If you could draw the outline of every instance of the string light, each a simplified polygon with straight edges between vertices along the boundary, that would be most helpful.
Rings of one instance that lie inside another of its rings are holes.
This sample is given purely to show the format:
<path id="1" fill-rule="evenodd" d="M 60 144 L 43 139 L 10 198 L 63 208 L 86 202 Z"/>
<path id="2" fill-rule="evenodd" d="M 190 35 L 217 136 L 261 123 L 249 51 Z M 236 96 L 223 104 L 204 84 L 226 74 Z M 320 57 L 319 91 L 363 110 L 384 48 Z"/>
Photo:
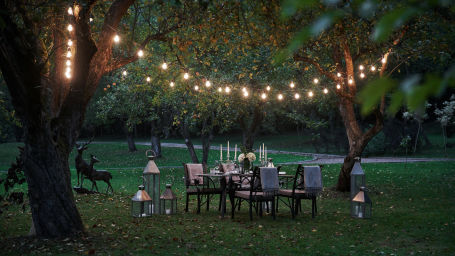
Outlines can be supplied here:
<path id="1" fill-rule="evenodd" d="M 120 41 L 120 37 L 116 34 L 113 38 L 113 39 L 115 43 L 119 43 Z"/>
<path id="2" fill-rule="evenodd" d="M 319 79 L 318 78 L 314 78 L 313 82 L 316 84 L 320 83 L 319 82 Z"/>
<path id="3" fill-rule="evenodd" d="M 218 90 L 218 92 L 222 92 L 223 91 L 221 87 L 219 87 Z"/>
<path id="4" fill-rule="evenodd" d="M 296 98 L 294 99 L 299 99 L 300 98 L 300 94 L 299 93 L 295 93 L 294 97 Z"/>
<path id="5" fill-rule="evenodd" d="M 386 63 L 386 58 L 384 58 L 386 57 L 382 58 L 381 62 L 384 64 Z"/>
<path id="6" fill-rule="evenodd" d="M 225 90 L 226 93 L 230 93 L 231 89 L 228 87 L 226 87 Z"/>
<path id="7" fill-rule="evenodd" d="M 150 77 L 147 77 L 146 80 L 148 82 L 152 81 L 151 80 Z"/>
<path id="8" fill-rule="evenodd" d="M 65 75 L 67 79 L 70 79 L 71 77 L 71 73 L 67 72 L 66 71 Z"/>
<path id="9" fill-rule="evenodd" d="M 363 72 L 361 73 L 360 74 L 360 78 L 363 78 L 361 79 L 365 78 L 365 74 Z"/>
<path id="10" fill-rule="evenodd" d="M 243 92 L 247 91 L 246 87 L 243 87 L 242 90 Z"/>
<path id="11" fill-rule="evenodd" d="M 66 61 L 66 66 L 71 66 L 71 61 L 69 60 Z"/>
<path id="12" fill-rule="evenodd" d="M 348 81 L 349 84 L 353 84 L 353 79 L 351 77 Z"/>
<path id="13" fill-rule="evenodd" d="M 262 92 L 261 97 L 264 101 L 267 97 L 268 96 L 264 93 L 263 94 Z"/>
<path id="14" fill-rule="evenodd" d="M 166 62 L 164 62 L 161 66 L 162 69 L 165 70 L 169 67 L 168 66 Z"/>
<path id="15" fill-rule="evenodd" d="M 175 83 L 171 81 L 170 83 L 170 87 L 174 87 Z"/>
<path id="16" fill-rule="evenodd" d="M 282 100 L 283 99 L 283 95 L 282 94 L 278 94 L 277 98 L 279 99 L 277 100 Z"/>
<path id="17" fill-rule="evenodd" d="M 69 15 L 73 15 L 73 11 L 72 7 L 69 7 L 67 12 L 68 12 Z"/>
<path id="18" fill-rule="evenodd" d="M 144 53 L 142 49 L 140 49 L 137 53 L 138 57 L 143 57 Z"/>
<path id="19" fill-rule="evenodd" d="M 72 55 L 71 51 L 68 51 L 66 56 L 67 58 L 71 58 L 72 56 Z"/>
<path id="20" fill-rule="evenodd" d="M 312 91 L 310 91 L 309 90 L 308 95 L 310 98 L 314 96 L 312 95 L 314 95 Z"/>
<path id="21" fill-rule="evenodd" d="M 89 22 L 93 22 L 93 18 L 90 17 L 89 20 Z"/>
<path id="22" fill-rule="evenodd" d="M 199 90 L 199 86 L 197 85 L 193 87 L 195 88 L 194 89 L 197 91 Z"/>
<path id="23" fill-rule="evenodd" d="M 359 68 L 359 70 L 364 70 L 364 66 L 362 65 L 360 65 Z"/>
<path id="24" fill-rule="evenodd" d="M 249 95 L 250 94 L 246 91 L 243 91 L 243 95 L 244 97 L 248 97 Z"/>
<path id="25" fill-rule="evenodd" d="M 70 73 L 71 72 L 71 68 L 70 67 L 66 67 L 66 73 Z"/>
<path id="26" fill-rule="evenodd" d="M 271 89 L 270 85 L 269 87 L 268 85 L 266 88 L 267 91 L 270 91 Z"/>
<path id="27" fill-rule="evenodd" d="M 127 71 L 125 69 L 122 73 L 123 76 L 126 76 L 127 75 Z"/>
<path id="28" fill-rule="evenodd" d="M 289 86 L 291 87 L 289 88 L 294 88 L 295 86 L 294 82 L 291 82 Z"/>
<path id="29" fill-rule="evenodd" d="M 67 44 L 69 44 L 67 45 L 71 47 L 73 44 L 72 40 L 70 39 L 69 39 Z"/>
<path id="30" fill-rule="evenodd" d="M 324 88 L 323 93 L 326 94 L 328 93 L 328 89 L 326 88 Z"/>
<path id="31" fill-rule="evenodd" d="M 210 87 L 211 86 L 211 82 L 207 80 L 205 83 L 206 88 L 207 87 Z"/>
<path id="32" fill-rule="evenodd" d="M 184 78 L 186 80 L 190 79 L 189 78 L 189 74 L 188 73 L 184 73 L 183 79 Z"/>
<path id="33" fill-rule="evenodd" d="M 339 84 L 337 84 L 336 87 L 337 89 L 341 89 L 341 85 Z"/>
<path id="34" fill-rule="evenodd" d="M 377 69 L 376 68 L 375 66 L 371 66 L 370 70 L 373 72 Z"/>
<path id="35" fill-rule="evenodd" d="M 73 32 L 73 27 L 70 23 L 67 27 L 67 30 L 71 32 L 72 30 Z"/>
<path id="36" fill-rule="evenodd" d="M 341 73 L 337 73 L 337 77 L 341 77 Z"/>

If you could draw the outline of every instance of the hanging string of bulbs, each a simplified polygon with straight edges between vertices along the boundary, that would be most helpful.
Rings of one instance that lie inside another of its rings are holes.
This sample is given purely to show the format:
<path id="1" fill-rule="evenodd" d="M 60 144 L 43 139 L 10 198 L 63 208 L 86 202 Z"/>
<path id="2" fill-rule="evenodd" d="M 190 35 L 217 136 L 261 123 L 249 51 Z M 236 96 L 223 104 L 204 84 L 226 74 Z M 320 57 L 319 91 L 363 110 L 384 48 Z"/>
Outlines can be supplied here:
<path id="1" fill-rule="evenodd" d="M 70 34 L 67 44 L 68 45 L 65 66 L 65 76 L 67 79 L 71 79 L 72 75 L 71 65 L 72 67 L 72 49 L 73 43 L 71 36 L 74 27 L 70 24 L 66 27 Z M 367 71 L 374 73 L 377 69 L 374 63 L 367 69 L 362 64 L 357 68 L 360 71 L 359 78 L 365 80 Z M 265 90 L 258 90 L 258 94 L 262 100 L 267 100 L 268 96 L 272 89 L 271 86 L 266 86 Z M 290 81 L 289 87 L 293 94 L 293 98 L 297 100 L 301 98 L 300 92 L 294 92 L 296 85 L 293 81 Z M 229 86 L 223 87 L 219 86 L 216 90 L 220 93 L 230 94 L 232 90 Z M 244 98 L 248 98 L 250 94 L 247 88 L 243 87 L 240 91 Z M 120 43 L 120 36 L 116 33 L 112 39 L 115 44 Z M 278 92 L 276 98 L 281 101 L 285 98 L 283 92 Z M 137 57 L 142 58 L 145 54 L 142 48 L 137 51 Z M 183 74 L 183 80 L 190 80 L 190 75 L 187 70 Z M 161 70 L 168 70 L 168 64 L 164 61 L 161 65 Z M 206 79 L 205 84 L 206 89 L 210 89 L 212 87 L 212 83 Z M 307 96 L 311 98 L 316 94 L 311 90 L 307 90 Z M 325 95 L 329 93 L 329 88 L 323 88 L 321 92 Z M 353 84 L 355 79 L 351 76 L 348 80 L 348 84 Z M 313 84 L 317 85 L 320 81 L 318 77 L 313 79 Z M 192 88 L 196 91 L 202 91 L 198 84 Z M 73 15 L 73 10 L 70 6 L 67 11 L 69 15 Z M 336 90 L 341 90 L 342 86 L 339 82 L 336 85 Z M 122 76 L 126 77 L 128 73 L 126 69 L 122 71 Z M 175 81 L 170 81 L 169 85 L 172 89 L 175 85 Z M 383 64 L 388 60 L 384 57 L 379 61 Z M 151 82 L 151 78 L 147 75 L 146 82 Z M 339 78 L 343 76 L 340 72 L 335 75 Z M 90 22 L 92 22 L 93 18 L 90 18 Z"/>

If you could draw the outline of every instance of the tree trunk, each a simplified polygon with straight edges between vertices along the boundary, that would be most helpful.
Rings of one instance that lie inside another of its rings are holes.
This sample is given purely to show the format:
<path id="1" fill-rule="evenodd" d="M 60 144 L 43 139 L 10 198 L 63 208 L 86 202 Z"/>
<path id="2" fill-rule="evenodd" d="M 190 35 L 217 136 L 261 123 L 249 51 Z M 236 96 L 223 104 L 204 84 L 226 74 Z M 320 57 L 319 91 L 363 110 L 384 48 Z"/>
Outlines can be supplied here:
<path id="1" fill-rule="evenodd" d="M 128 148 L 129 152 L 133 152 L 137 151 L 137 149 L 135 145 L 134 136 L 134 131 L 131 131 L 127 130 L 127 136 Z"/>
<path id="2" fill-rule="evenodd" d="M 213 139 L 213 135 L 212 133 L 208 134 L 209 135 L 203 133 L 201 137 L 202 141 L 202 147 L 203 153 L 202 160 L 202 164 L 206 165 L 208 161 L 208 158 L 210 150 L 210 146 Z"/>
<path id="3" fill-rule="evenodd" d="M 185 143 L 190 154 L 192 161 L 192 163 L 199 163 L 199 161 L 197 155 L 195 151 L 194 146 L 190 138 L 185 138 Z"/>
<path id="4" fill-rule="evenodd" d="M 157 159 L 162 157 L 161 145 L 161 141 L 159 136 L 152 135 L 151 138 L 151 147 L 152 149 L 156 154 Z"/>
<path id="5" fill-rule="evenodd" d="M 252 133 L 247 130 L 242 130 L 242 141 L 243 145 L 246 149 L 247 152 L 252 152 L 254 144 L 254 137 Z"/>
<path id="6" fill-rule="evenodd" d="M 56 142 L 48 129 L 38 129 L 35 126 L 27 131 L 26 136 L 24 152 L 24 171 L 28 186 L 28 193 L 34 226 L 35 231 L 37 236 L 44 237 L 59 237 L 77 234 L 84 231 L 83 225 L 75 203 L 71 187 L 70 171 L 68 161 L 69 152 L 66 144 L 61 142 Z"/>

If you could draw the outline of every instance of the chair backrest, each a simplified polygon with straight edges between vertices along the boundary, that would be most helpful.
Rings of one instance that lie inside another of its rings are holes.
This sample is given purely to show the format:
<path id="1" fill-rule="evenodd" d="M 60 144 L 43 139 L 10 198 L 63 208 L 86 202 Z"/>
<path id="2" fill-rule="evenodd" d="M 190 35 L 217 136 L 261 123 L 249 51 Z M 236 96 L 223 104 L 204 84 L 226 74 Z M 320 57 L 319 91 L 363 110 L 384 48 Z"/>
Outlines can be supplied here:
<path id="1" fill-rule="evenodd" d="M 199 174 L 203 174 L 204 169 L 202 164 L 196 164 L 192 163 L 190 164 L 184 164 L 184 165 L 185 185 L 188 186 L 203 185 L 203 181 L 204 181 L 203 177 L 197 176 Z"/>
<path id="2" fill-rule="evenodd" d="M 293 183 L 293 188 L 292 186 L 293 191 L 298 190 L 302 190 L 305 188 L 304 183 L 304 169 L 302 165 L 300 164 L 299 164 L 296 171 Z"/>
<path id="3" fill-rule="evenodd" d="M 307 166 L 303 167 L 302 165 L 298 165 L 294 180 L 293 187 L 293 191 L 298 190 L 305 190 L 310 193 L 317 193 L 322 191 L 322 175 L 321 171 L 322 167 L 320 166 Z"/>
<path id="4" fill-rule="evenodd" d="M 279 189 L 279 185 L 278 172 L 277 168 L 273 167 L 261 167 L 260 169 L 261 187 L 263 192 L 269 193 L 276 194 Z"/>
<path id="5" fill-rule="evenodd" d="M 220 171 L 224 173 L 233 171 L 235 168 L 235 164 L 233 163 L 221 163 L 220 166 Z M 238 176 L 232 176 L 232 180 L 235 181 L 240 181 L 240 177 Z M 229 182 L 229 176 L 225 176 L 226 182 Z"/>

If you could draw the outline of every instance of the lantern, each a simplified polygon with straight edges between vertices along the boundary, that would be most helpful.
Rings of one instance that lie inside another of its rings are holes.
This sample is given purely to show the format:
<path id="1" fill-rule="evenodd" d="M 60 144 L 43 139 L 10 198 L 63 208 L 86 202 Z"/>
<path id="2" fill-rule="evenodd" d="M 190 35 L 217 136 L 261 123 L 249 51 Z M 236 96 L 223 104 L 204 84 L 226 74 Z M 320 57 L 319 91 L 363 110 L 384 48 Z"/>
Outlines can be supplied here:
<path id="1" fill-rule="evenodd" d="M 176 196 L 171 189 L 171 184 L 166 184 L 166 188 L 164 192 L 160 197 L 160 213 L 163 214 L 168 214 L 166 215 L 175 214 L 177 211 L 177 198 Z"/>
<path id="2" fill-rule="evenodd" d="M 148 163 L 143 172 L 144 182 L 145 191 L 149 194 L 152 199 L 152 214 L 159 214 L 159 206 L 160 184 L 160 172 L 157 166 L 154 161 L 156 155 L 153 150 L 147 150 L 146 155 L 149 159 Z"/>
<path id="3" fill-rule="evenodd" d="M 359 158 L 356 158 L 355 163 L 351 172 L 351 185 L 350 190 L 351 192 L 350 197 L 351 201 L 358 192 L 359 192 L 360 188 L 360 187 L 365 186 L 365 174 L 361 166 Z"/>
<path id="4" fill-rule="evenodd" d="M 355 218 L 371 218 L 372 206 L 372 202 L 368 195 L 367 196 L 366 188 L 362 186 L 363 187 L 360 187 L 359 191 L 356 195 L 352 200 L 351 207 L 351 216 Z"/>
<path id="5" fill-rule="evenodd" d="M 138 190 L 132 199 L 131 210 L 132 216 L 135 217 L 146 217 L 151 216 L 152 212 L 152 200 L 148 194 L 144 189 L 144 185 L 140 185 Z"/>

